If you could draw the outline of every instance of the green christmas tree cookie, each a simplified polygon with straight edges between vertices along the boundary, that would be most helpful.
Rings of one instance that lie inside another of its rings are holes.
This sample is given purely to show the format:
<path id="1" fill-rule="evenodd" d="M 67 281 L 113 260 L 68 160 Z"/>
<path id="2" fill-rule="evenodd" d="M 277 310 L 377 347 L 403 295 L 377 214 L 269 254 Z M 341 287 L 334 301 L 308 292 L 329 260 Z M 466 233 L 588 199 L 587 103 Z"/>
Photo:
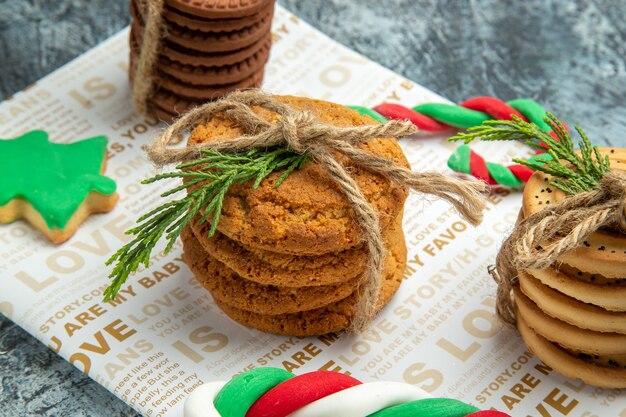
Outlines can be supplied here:
<path id="1" fill-rule="evenodd" d="M 25 219 L 42 232 L 54 243 L 60 243 L 71 237 L 79 225 L 92 213 L 109 212 L 118 200 L 115 181 L 101 174 L 106 166 L 107 139 L 103 136 L 94 137 L 69 144 L 59 144 L 50 142 L 45 131 L 35 130 L 14 139 L 0 139 L 0 223 L 8 223 L 18 219 Z"/>

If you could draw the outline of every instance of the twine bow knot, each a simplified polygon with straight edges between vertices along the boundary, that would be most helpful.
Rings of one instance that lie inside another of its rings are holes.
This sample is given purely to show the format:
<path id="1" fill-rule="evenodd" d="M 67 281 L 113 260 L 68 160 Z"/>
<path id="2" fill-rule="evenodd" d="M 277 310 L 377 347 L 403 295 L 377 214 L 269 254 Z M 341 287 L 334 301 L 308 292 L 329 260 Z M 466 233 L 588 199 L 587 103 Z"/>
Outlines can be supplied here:
<path id="1" fill-rule="evenodd" d="M 496 259 L 496 268 L 490 268 L 490 272 L 498 284 L 497 311 L 500 317 L 509 324 L 515 324 L 515 311 L 513 305 L 512 290 L 518 283 L 518 271 L 547 268 L 556 263 L 562 254 L 577 247 L 592 233 L 602 228 L 611 228 L 626 234 L 626 176 L 623 172 L 611 171 L 602 177 L 599 188 L 571 196 L 522 220 L 505 241 Z"/>
<path id="2" fill-rule="evenodd" d="M 396 164 L 392 160 L 373 154 L 357 146 L 372 138 L 400 138 L 416 133 L 416 127 L 409 122 L 393 121 L 384 124 L 341 127 L 322 123 L 309 112 L 296 110 L 269 95 L 256 90 L 234 92 L 220 101 L 207 103 L 188 112 L 167 129 L 147 151 L 150 158 L 157 166 L 197 159 L 205 148 L 221 152 L 238 152 L 256 148 L 265 148 L 273 146 L 287 146 L 297 153 L 308 152 L 314 161 L 323 167 L 345 195 L 354 213 L 369 251 L 367 268 L 361 283 L 362 293 L 351 325 L 354 330 L 363 331 L 373 318 L 376 311 L 385 252 L 377 213 L 364 196 L 356 182 L 337 158 L 337 154 L 347 157 L 352 163 L 378 174 L 401 186 L 409 187 L 416 191 L 441 197 L 450 202 L 465 219 L 475 225 L 481 222 L 484 201 L 479 193 L 484 190 L 485 185 L 481 182 L 469 182 L 435 173 L 417 173 Z M 201 143 L 181 149 L 167 147 L 177 138 L 219 113 L 247 133 L 235 139 Z M 259 106 L 278 115 L 278 120 L 272 123 L 254 112 L 253 106 Z"/>
<path id="3" fill-rule="evenodd" d="M 314 144 L 318 134 L 312 135 L 310 134 L 315 120 L 313 115 L 309 112 L 299 112 L 294 114 L 292 113 L 286 115 L 277 122 L 276 126 L 288 146 L 296 152 L 301 154 L 309 150 Z"/>

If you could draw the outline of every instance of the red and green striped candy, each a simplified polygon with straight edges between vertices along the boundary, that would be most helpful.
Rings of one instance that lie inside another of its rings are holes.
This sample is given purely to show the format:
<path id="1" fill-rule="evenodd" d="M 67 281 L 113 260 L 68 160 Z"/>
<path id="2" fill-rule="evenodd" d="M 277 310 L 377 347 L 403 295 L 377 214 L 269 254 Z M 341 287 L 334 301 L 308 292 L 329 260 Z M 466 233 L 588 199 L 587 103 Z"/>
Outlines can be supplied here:
<path id="1" fill-rule="evenodd" d="M 390 119 L 410 121 L 420 129 L 427 132 L 438 132 L 454 129 L 467 129 L 471 127 L 481 125 L 484 121 L 493 119 L 504 120 L 511 120 L 515 116 L 532 123 L 556 138 L 556 134 L 552 130 L 549 124 L 545 122 L 546 112 L 542 105 L 531 99 L 519 98 L 505 102 L 494 97 L 483 96 L 469 99 L 457 105 L 441 103 L 427 103 L 415 106 L 411 108 L 395 103 L 383 103 L 371 108 L 356 106 L 349 107 L 382 123 Z M 471 175 L 491 185 L 498 184 L 513 188 L 521 186 L 530 178 L 534 171 L 527 167 L 519 164 L 505 165 L 485 161 L 485 159 L 466 145 L 461 145 L 449 158 L 448 165 L 452 170 Z M 547 157 L 539 157 L 540 153 L 532 158 L 539 161 Z"/>

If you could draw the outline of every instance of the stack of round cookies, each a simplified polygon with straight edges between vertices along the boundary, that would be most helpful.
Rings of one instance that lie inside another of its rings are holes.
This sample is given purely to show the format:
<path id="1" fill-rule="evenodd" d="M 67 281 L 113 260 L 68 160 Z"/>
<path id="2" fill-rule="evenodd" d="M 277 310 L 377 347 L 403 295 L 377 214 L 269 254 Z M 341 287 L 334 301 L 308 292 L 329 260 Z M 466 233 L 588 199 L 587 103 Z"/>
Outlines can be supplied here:
<path id="1" fill-rule="evenodd" d="M 198 104 L 221 97 L 233 90 L 258 87 L 262 84 L 264 66 L 268 59 L 271 45 L 271 26 L 275 0 L 165 0 L 163 15 L 165 26 L 155 70 L 155 90 L 149 100 L 150 110 L 163 120 L 169 121 Z M 130 0 L 132 20 L 130 40 L 130 77 L 132 82 L 144 30 L 147 0 Z"/>
<path id="2" fill-rule="evenodd" d="M 603 387 L 626 388 L 626 235 L 612 230 L 603 230 L 593 234 L 579 247 L 561 256 L 556 266 L 541 270 L 533 269 L 519 273 L 519 286 L 515 292 L 518 327 L 527 345 L 540 359 L 560 373 L 568 377 L 581 379 L 587 383 Z M 529 180 L 524 191 L 522 216 L 527 217 L 565 198 L 565 194 L 549 184 L 551 176 L 537 171 Z M 626 171 L 626 149 L 601 149 L 601 154 L 609 156 L 612 169 Z"/>
<path id="3" fill-rule="evenodd" d="M 273 172 L 254 190 L 250 184 L 232 186 L 226 196 L 215 236 L 209 237 L 210 224 L 195 222 L 182 233 L 185 260 L 196 277 L 212 295 L 217 304 L 231 318 L 243 324 L 266 332 L 296 336 L 318 335 L 343 330 L 350 323 L 360 294 L 359 289 L 366 267 L 368 252 L 348 201 L 324 169 L 314 161 L 290 174 L 278 188 L 274 186 L 282 171 Z M 406 262 L 406 249 L 402 226 L 402 216 L 407 190 L 393 184 L 384 177 L 361 168 L 339 157 L 347 167 L 366 198 L 378 213 L 387 251 L 378 304 L 378 309 L 388 302 L 399 287 Z M 322 122 L 338 126 L 353 126 L 377 123 L 371 119 L 343 106 L 316 100 L 292 97 L 276 97 L 297 109 L 308 110 Z M 196 128 L 190 136 L 189 144 L 229 139 L 242 135 L 244 131 L 218 115 Z M 391 139 L 375 139 L 365 143 L 363 147 L 374 154 L 389 158 L 401 165 L 408 166 L 405 156 L 396 141 Z M 254 111 L 268 121 L 275 121 L 278 115 L 254 106 Z"/>

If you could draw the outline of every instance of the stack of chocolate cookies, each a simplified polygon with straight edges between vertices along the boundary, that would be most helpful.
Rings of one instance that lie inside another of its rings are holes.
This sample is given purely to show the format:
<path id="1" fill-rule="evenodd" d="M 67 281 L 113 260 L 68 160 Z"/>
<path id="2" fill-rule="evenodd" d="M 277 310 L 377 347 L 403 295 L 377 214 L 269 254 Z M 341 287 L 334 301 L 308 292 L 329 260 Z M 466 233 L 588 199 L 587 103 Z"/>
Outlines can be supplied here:
<path id="1" fill-rule="evenodd" d="M 183 232 L 184 258 L 195 276 L 212 295 L 218 306 L 235 321 L 266 332 L 296 336 L 318 335 L 345 329 L 352 319 L 359 296 L 367 261 L 368 252 L 348 201 L 336 184 L 317 163 L 312 162 L 290 174 L 279 187 L 274 187 L 281 171 L 272 172 L 255 190 L 250 184 L 232 186 L 226 196 L 215 236 L 209 237 L 210 224 L 196 221 Z M 367 199 L 379 214 L 387 252 L 378 305 L 378 309 L 388 302 L 399 287 L 406 264 L 406 249 L 402 226 L 402 216 L 407 190 L 393 184 L 385 178 L 343 160 Z M 371 119 L 343 106 L 316 100 L 292 97 L 277 97 L 295 108 L 309 111 L 322 122 L 339 126 L 352 126 L 377 123 Z M 234 138 L 244 133 L 238 126 L 218 115 L 196 128 L 190 137 L 189 144 Z M 391 159 L 401 165 L 408 166 L 405 156 L 395 139 L 374 139 L 363 145 L 368 151 Z M 253 110 L 268 121 L 276 121 L 277 115 L 256 106 Z"/>
<path id="2" fill-rule="evenodd" d="M 163 18 L 165 23 L 164 36 L 160 44 L 158 59 L 155 70 L 155 90 L 149 100 L 150 110 L 163 120 L 169 121 L 191 108 L 209 100 L 219 98 L 234 90 L 259 87 L 262 83 L 264 66 L 268 59 L 271 45 L 271 25 L 275 0 L 165 0 Z M 132 82 L 144 31 L 147 0 L 130 0 L 132 20 L 130 40 L 130 77 Z"/>
<path id="3" fill-rule="evenodd" d="M 515 292 L 518 327 L 527 345 L 540 359 L 560 373 L 570 378 L 579 378 L 592 385 L 615 388 L 626 388 L 626 235 L 613 230 L 603 230 L 590 235 L 580 247 L 564 254 L 553 267 L 540 270 L 534 269 L 519 273 L 519 286 Z M 524 191 L 522 217 L 527 217 L 565 198 L 565 194 L 549 184 L 551 176 L 538 172 L 531 177 Z M 626 149 L 601 149 L 602 155 L 608 155 L 613 169 L 626 171 Z"/>

